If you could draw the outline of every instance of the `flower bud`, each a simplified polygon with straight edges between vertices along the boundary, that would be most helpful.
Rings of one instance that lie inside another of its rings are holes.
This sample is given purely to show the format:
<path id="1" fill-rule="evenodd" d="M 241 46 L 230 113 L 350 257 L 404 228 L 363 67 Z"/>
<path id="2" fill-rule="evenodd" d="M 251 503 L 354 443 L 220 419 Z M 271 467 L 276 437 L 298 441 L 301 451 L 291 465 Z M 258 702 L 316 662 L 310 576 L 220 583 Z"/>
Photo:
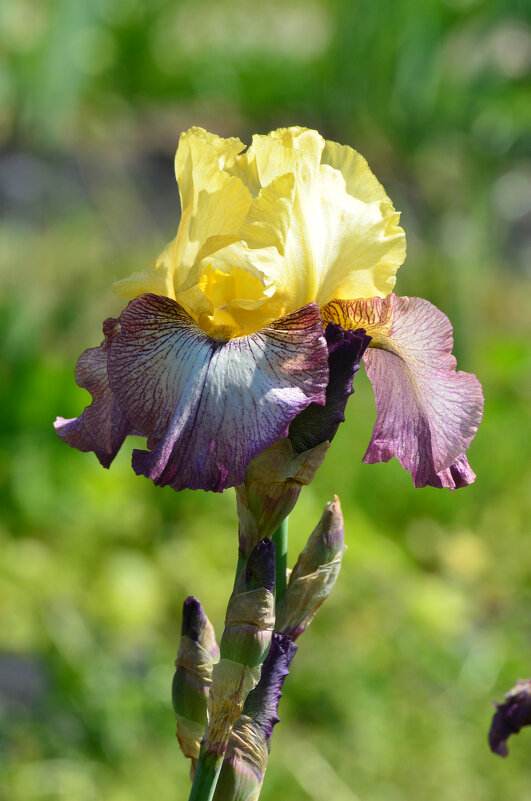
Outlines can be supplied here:
<path id="1" fill-rule="evenodd" d="M 505 704 L 496 704 L 497 710 L 494 715 L 489 733 L 489 744 L 492 751 L 497 754 L 504 757 L 508 755 L 506 742 L 511 734 L 517 734 L 522 727 L 531 725 L 531 679 L 517 681 L 516 685 L 505 695 Z"/>
<path id="2" fill-rule="evenodd" d="M 313 448 L 300 453 L 295 452 L 288 438 L 280 440 L 251 461 L 246 471 L 244 483 L 236 488 L 239 523 L 239 545 L 240 555 L 246 560 L 253 547 L 264 537 L 271 537 L 276 530 L 293 509 L 303 486 L 308 485 L 313 479 L 326 454 L 329 442 L 324 442 Z"/>
<path id="3" fill-rule="evenodd" d="M 344 532 L 343 519 L 339 500 L 336 495 L 334 502 L 328 503 L 317 526 L 311 535 L 291 574 L 289 584 L 284 596 L 277 605 L 276 629 L 295 639 L 306 629 L 322 604 L 330 593 L 338 576 L 344 551 Z"/>
<path id="4" fill-rule="evenodd" d="M 209 719 L 201 747 L 203 753 L 212 757 L 222 757 L 225 751 L 232 727 L 241 714 L 245 700 L 260 678 L 262 663 L 268 652 L 275 621 L 274 606 L 275 545 L 267 539 L 259 543 L 251 554 L 228 604 L 224 631 L 220 646 L 220 662 L 214 666 L 212 684 L 208 701 Z"/>
<path id="5" fill-rule="evenodd" d="M 243 713 L 234 726 L 229 742 L 214 796 L 214 801 L 256 801 L 260 794 L 269 754 L 269 745 L 273 728 L 278 721 L 278 705 L 280 700 L 282 687 L 297 648 L 288 636 L 274 632 L 270 650 L 263 666 L 260 681 L 254 690 L 250 692 L 245 703 Z"/>
<path id="6" fill-rule="evenodd" d="M 269 630 L 270 602 L 275 583 L 275 546 L 269 539 L 264 539 L 255 547 L 240 577 L 228 606 L 220 649 L 221 657 L 253 667 L 262 663 L 269 648 L 274 620 Z M 267 617 L 267 622 L 263 617 L 264 613 Z M 262 626 L 266 621 L 268 626 Z"/>
<path id="7" fill-rule="evenodd" d="M 199 755 L 201 739 L 207 723 L 207 703 L 212 677 L 213 662 L 218 660 L 219 652 L 213 628 L 197 599 L 189 596 L 184 603 L 180 644 L 175 664 L 176 670 L 172 685 L 172 699 L 177 721 L 177 738 L 184 756 L 192 760 L 192 775 Z"/>

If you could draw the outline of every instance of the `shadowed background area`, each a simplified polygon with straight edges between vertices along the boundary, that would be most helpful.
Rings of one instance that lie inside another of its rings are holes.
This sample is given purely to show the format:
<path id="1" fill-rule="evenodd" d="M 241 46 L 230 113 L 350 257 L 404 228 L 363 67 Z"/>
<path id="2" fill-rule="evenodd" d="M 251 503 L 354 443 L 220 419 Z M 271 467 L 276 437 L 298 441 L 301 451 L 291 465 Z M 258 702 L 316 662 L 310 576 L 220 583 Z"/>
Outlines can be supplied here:
<path id="1" fill-rule="evenodd" d="M 335 491 L 343 501 L 348 549 L 335 591 L 303 638 L 285 689 L 262 799 L 373 801 L 527 798 L 531 790 L 531 731 L 511 741 L 509 763 L 489 754 L 486 739 L 493 701 L 530 672 L 531 544 L 527 525 L 531 515 L 529 295 L 531 168 L 525 161 L 531 138 L 531 33 L 524 0 L 262 0 L 254 7 L 240 0 L 3 0 L 0 10 L 0 210 L 0 504 L 0 781 L 6 801 L 186 800 L 188 767 L 176 747 L 170 691 L 183 600 L 189 593 L 199 597 L 220 635 L 237 552 L 234 492 L 220 496 L 158 489 L 130 470 L 130 442 L 109 471 L 60 442 L 50 426 L 56 415 L 76 416 L 89 398 L 73 381 L 74 364 L 82 349 L 101 342 L 101 320 L 123 308 L 110 283 L 144 266 L 176 232 L 180 209 L 172 164 L 179 133 L 193 124 L 250 141 L 250 134 L 289 124 L 307 125 L 362 152 L 403 215 L 409 256 L 398 277 L 397 292 L 427 297 L 451 316 L 460 368 L 478 373 L 486 395 L 485 421 L 469 455 L 478 483 L 454 494 L 432 489 L 416 490 L 399 464 L 361 465 L 375 417 L 372 389 L 361 369 L 345 423 L 314 483 L 304 491 L 290 523 L 292 563 Z"/>

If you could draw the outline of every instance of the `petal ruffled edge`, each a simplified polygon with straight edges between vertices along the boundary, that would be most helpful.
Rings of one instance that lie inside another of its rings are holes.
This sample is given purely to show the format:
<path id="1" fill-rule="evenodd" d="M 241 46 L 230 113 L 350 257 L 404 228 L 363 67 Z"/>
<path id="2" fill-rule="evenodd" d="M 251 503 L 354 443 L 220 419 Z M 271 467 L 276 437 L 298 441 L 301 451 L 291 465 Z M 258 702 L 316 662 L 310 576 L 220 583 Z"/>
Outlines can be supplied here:
<path id="1" fill-rule="evenodd" d="M 87 350 L 80 357 L 76 371 L 77 383 L 90 391 L 94 400 L 77 419 L 58 418 L 55 425 L 58 435 L 71 446 L 85 452 L 93 450 L 104 467 L 108 467 L 128 434 L 147 435 L 149 451 L 133 451 L 134 471 L 152 478 L 157 485 L 170 484 L 174 489 L 195 488 L 218 491 L 242 482 L 247 465 L 255 456 L 286 435 L 292 419 L 310 403 L 324 403 L 328 374 L 327 349 L 318 305 L 307 306 L 252 335 L 224 342 L 212 341 L 174 300 L 153 295 L 144 295 L 129 304 L 118 320 L 109 319 L 104 323 L 105 341 L 98 347 Z"/>
<path id="2" fill-rule="evenodd" d="M 208 337 L 177 302 L 153 295 L 144 295 L 130 303 L 121 316 L 121 333 L 113 340 L 108 363 L 110 385 L 119 405 L 137 431 L 148 437 L 148 451 L 133 451 L 133 469 L 160 485 L 171 485 L 176 491 L 184 488 L 220 491 L 243 482 L 246 467 L 253 458 L 286 434 L 291 420 L 311 402 L 324 403 L 328 374 L 328 354 L 320 313 L 316 304 L 311 304 L 250 336 L 219 342 Z"/>
<path id="3" fill-rule="evenodd" d="M 410 470 L 415 487 L 431 486 L 455 489 L 471 483 L 476 479 L 465 454 L 481 422 L 483 407 L 482 387 L 474 375 L 456 370 L 456 361 L 452 353 L 453 341 L 452 328 L 447 316 L 426 300 L 390 295 L 383 300 L 378 298 L 353 301 L 333 301 L 323 312 L 325 320 L 332 320 L 346 327 L 364 327 L 373 338 L 364 359 L 368 375 L 374 388 L 377 411 L 377 417 L 372 437 L 363 461 L 367 463 L 387 461 L 395 455 L 404 468 Z"/>
<path id="4" fill-rule="evenodd" d="M 78 418 L 68 419 L 58 417 L 54 424 L 55 431 L 67 444 L 83 452 L 93 451 L 102 465 L 107 469 L 114 459 L 127 435 L 135 432 L 118 405 L 109 385 L 107 369 L 108 356 L 113 339 L 120 331 L 120 321 L 109 317 L 103 324 L 104 340 L 100 346 L 88 349 L 79 357 L 76 367 L 76 381 L 79 386 L 87 390 L 92 396 L 92 402 Z"/>
<path id="5" fill-rule="evenodd" d="M 326 140 L 321 159 L 321 164 L 327 164 L 342 173 L 348 194 L 366 203 L 383 202 L 389 206 L 391 213 L 393 212 L 392 203 L 385 190 L 370 168 L 366 159 L 349 145 L 343 145 L 330 140 Z"/>
<path id="6" fill-rule="evenodd" d="M 225 170 L 225 164 L 246 147 L 238 138 L 223 138 L 194 126 L 181 134 L 175 158 L 175 170 L 181 201 L 181 216 L 176 236 L 147 268 L 115 282 L 114 289 L 122 297 L 132 299 L 146 293 L 153 293 L 172 298 L 181 292 L 180 303 L 201 304 L 201 293 L 184 294 L 197 284 L 199 273 L 196 266 L 206 256 L 238 239 L 238 231 L 245 219 L 252 197 L 250 192 L 240 179 Z"/>

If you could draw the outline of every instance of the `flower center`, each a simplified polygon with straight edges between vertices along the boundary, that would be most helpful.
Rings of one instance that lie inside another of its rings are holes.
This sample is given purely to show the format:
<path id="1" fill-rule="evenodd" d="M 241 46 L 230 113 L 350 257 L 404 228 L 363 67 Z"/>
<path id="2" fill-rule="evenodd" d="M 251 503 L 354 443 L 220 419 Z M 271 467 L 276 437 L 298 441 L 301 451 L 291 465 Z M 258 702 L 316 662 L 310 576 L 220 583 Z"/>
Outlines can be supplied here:
<path id="1" fill-rule="evenodd" d="M 176 293 L 176 300 L 184 305 L 200 327 L 211 337 L 219 341 L 227 341 L 233 338 L 252 334 L 287 313 L 283 295 L 273 287 L 266 287 L 258 277 L 238 268 L 225 272 L 207 265 L 199 281 L 196 292 Z"/>

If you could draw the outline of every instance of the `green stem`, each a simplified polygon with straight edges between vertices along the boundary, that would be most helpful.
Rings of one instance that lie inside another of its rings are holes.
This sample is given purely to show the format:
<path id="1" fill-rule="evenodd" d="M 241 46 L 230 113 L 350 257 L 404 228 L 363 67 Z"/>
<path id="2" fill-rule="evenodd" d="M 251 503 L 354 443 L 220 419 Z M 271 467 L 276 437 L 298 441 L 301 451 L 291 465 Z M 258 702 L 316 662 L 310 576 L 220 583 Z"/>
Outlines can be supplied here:
<path id="1" fill-rule="evenodd" d="M 239 577 L 242 569 L 244 568 L 247 561 L 247 559 L 240 553 L 238 553 L 238 560 L 237 565 L 234 582 L 234 587 L 235 587 Z"/>
<path id="2" fill-rule="evenodd" d="M 194 779 L 189 799 L 189 801 L 212 801 L 222 764 L 222 759 L 210 754 L 206 754 L 201 750 L 196 769 Z"/>
<path id="3" fill-rule="evenodd" d="M 286 517 L 274 533 L 272 539 L 276 546 L 276 602 L 280 602 L 286 591 L 287 581 L 286 577 L 287 573 L 288 530 L 288 518 Z"/>

